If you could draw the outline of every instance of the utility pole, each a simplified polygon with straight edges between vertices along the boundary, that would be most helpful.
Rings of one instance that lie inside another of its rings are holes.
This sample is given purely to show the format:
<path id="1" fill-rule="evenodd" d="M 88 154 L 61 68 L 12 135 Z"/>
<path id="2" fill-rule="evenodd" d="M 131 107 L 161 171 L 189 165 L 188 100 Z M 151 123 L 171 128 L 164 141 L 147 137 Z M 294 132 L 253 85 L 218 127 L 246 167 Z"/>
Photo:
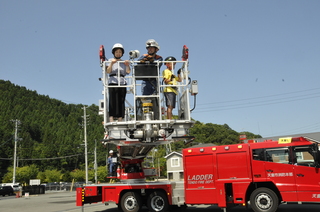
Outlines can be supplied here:
<path id="1" fill-rule="evenodd" d="M 87 127 L 87 121 L 86 108 L 84 105 L 83 110 L 84 108 L 84 117 L 83 115 L 84 121 L 84 141 L 85 145 L 84 143 L 85 149 L 85 171 L 86 177 L 85 175 L 86 186 L 88 183 L 88 158 L 87 143 L 87 130 L 86 125 Z"/>
<path id="2" fill-rule="evenodd" d="M 97 147 L 96 146 L 97 142 L 95 139 L 95 143 L 94 156 L 94 164 L 95 178 L 95 184 L 97 184 Z"/>
<path id="3" fill-rule="evenodd" d="M 16 176 L 16 172 L 17 156 L 17 141 L 19 140 L 18 135 L 18 125 L 22 124 L 21 123 L 20 120 L 19 120 L 15 119 L 17 120 L 12 120 L 10 121 L 15 122 L 15 130 L 14 145 L 14 155 L 13 170 L 13 174 L 12 183 L 15 183 L 16 179 L 15 180 Z"/>

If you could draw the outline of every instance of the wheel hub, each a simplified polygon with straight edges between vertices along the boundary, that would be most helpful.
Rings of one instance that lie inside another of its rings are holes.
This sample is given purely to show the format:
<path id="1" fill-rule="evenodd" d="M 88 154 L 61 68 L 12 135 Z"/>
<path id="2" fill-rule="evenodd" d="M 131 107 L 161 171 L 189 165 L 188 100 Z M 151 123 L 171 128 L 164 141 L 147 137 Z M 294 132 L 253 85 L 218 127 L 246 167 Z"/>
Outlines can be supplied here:
<path id="1" fill-rule="evenodd" d="M 265 194 L 262 194 L 258 196 L 257 199 L 257 206 L 260 208 L 265 210 L 271 207 L 272 205 L 272 201 L 269 195 Z"/>
<path id="2" fill-rule="evenodd" d="M 163 209 L 164 205 L 164 200 L 160 197 L 153 197 L 151 203 L 152 208 L 156 211 L 161 211 Z"/>
<path id="3" fill-rule="evenodd" d="M 125 208 L 128 210 L 132 210 L 136 207 L 137 203 L 135 198 L 133 197 L 128 197 L 125 202 Z"/>

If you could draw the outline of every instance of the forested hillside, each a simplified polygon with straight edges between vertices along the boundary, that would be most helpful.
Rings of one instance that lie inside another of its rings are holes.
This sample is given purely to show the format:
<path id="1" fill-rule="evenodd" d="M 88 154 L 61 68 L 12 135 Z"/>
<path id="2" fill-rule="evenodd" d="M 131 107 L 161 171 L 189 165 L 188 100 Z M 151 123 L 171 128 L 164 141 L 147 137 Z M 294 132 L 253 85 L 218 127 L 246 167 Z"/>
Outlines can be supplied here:
<path id="1" fill-rule="evenodd" d="M 38 172 L 44 172 L 50 170 L 59 170 L 62 174 L 80 169 L 84 170 L 84 149 L 83 145 L 84 137 L 84 131 L 82 126 L 84 113 L 83 109 L 84 105 L 67 104 L 63 102 L 44 95 L 40 95 L 35 91 L 28 90 L 27 88 L 13 84 L 9 81 L 0 80 L 0 172 L 0 182 L 8 171 L 8 168 L 13 166 L 14 142 L 14 138 L 15 124 L 12 120 L 18 120 L 22 123 L 19 126 L 18 137 L 22 139 L 17 142 L 17 149 L 18 167 L 24 167 L 29 166 L 36 167 Z M 239 142 L 239 133 L 231 129 L 227 124 L 223 125 L 218 125 L 210 123 L 205 124 L 197 121 L 195 125 L 189 132 L 196 137 L 195 142 L 206 143 L 227 144 Z M 89 158 L 89 167 L 93 167 L 93 155 L 95 140 L 97 141 L 98 166 L 105 167 L 106 153 L 105 147 L 99 142 L 103 137 L 102 117 L 98 115 L 98 105 L 87 106 L 87 115 L 89 115 L 87 130 L 87 135 Z M 175 144 L 172 149 L 178 150 L 184 147 L 182 144 Z M 259 137 L 258 135 L 246 132 L 248 138 Z M 159 157 L 164 156 L 164 151 L 159 151 Z"/>
<path id="2" fill-rule="evenodd" d="M 48 96 L 40 95 L 35 91 L 31 91 L 24 87 L 17 86 L 8 81 L 0 80 L 0 105 L 1 109 L 0 114 L 0 168 L 2 177 L 7 168 L 13 164 L 12 160 L 14 151 L 14 136 L 15 124 L 11 121 L 16 119 L 20 120 L 18 136 L 22 140 L 17 143 L 18 167 L 34 164 L 42 171 L 49 169 L 57 169 L 65 171 L 71 171 L 75 169 L 82 168 L 84 161 L 84 146 L 82 145 L 84 140 L 84 131 L 82 126 L 84 113 L 83 109 L 83 105 L 67 104 L 55 99 L 52 99 Z M 103 136 L 102 117 L 98 116 L 98 107 L 95 105 L 90 105 L 86 111 L 89 116 L 87 130 L 88 152 L 92 152 L 94 148 L 94 143 L 95 139 L 99 141 Z M 99 165 L 105 164 L 105 153 L 99 155 Z M 99 152 L 104 152 L 104 147 L 98 142 L 97 146 Z M 93 158 L 92 154 L 88 156 Z"/>

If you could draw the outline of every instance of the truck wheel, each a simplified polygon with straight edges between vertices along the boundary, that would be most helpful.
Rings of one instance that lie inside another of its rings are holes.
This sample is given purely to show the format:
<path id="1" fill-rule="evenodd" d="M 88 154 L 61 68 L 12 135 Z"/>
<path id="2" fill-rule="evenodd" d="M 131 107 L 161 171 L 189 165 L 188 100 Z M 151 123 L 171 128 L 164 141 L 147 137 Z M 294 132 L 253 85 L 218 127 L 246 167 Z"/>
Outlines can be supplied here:
<path id="1" fill-rule="evenodd" d="M 140 195 L 135 192 L 126 192 L 121 198 L 121 208 L 123 212 L 138 212 L 140 209 L 142 205 L 142 203 Z"/>
<path id="2" fill-rule="evenodd" d="M 252 209 L 256 212 L 274 212 L 277 210 L 279 202 L 278 196 L 275 193 L 275 192 L 270 189 L 266 188 L 259 188 L 255 190 L 254 190 L 251 195 L 250 198 L 250 204 Z"/>
<path id="3" fill-rule="evenodd" d="M 147 205 L 147 206 L 150 211 L 151 212 L 164 212 L 168 210 L 169 205 L 167 197 L 165 193 L 161 191 L 154 191 L 148 196 Z"/>

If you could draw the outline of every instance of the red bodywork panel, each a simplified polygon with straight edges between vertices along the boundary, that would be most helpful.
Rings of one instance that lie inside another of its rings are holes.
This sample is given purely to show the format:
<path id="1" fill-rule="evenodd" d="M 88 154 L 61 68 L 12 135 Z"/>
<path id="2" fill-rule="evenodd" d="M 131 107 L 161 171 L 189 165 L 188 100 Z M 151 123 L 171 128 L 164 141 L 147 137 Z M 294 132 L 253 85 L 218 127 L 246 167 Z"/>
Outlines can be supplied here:
<path id="1" fill-rule="evenodd" d="M 250 163 L 249 150 L 249 145 L 230 145 L 228 146 L 215 146 L 187 149 L 183 150 L 185 183 L 185 196 L 186 204 L 217 204 L 221 207 L 226 207 L 226 203 L 225 184 L 228 183 L 237 182 L 237 185 L 233 188 L 233 192 L 237 194 L 237 199 L 242 199 L 239 203 L 243 202 L 245 193 L 242 192 L 244 186 L 246 187 L 252 180 L 251 176 L 252 176 L 250 168 L 247 164 Z"/>

